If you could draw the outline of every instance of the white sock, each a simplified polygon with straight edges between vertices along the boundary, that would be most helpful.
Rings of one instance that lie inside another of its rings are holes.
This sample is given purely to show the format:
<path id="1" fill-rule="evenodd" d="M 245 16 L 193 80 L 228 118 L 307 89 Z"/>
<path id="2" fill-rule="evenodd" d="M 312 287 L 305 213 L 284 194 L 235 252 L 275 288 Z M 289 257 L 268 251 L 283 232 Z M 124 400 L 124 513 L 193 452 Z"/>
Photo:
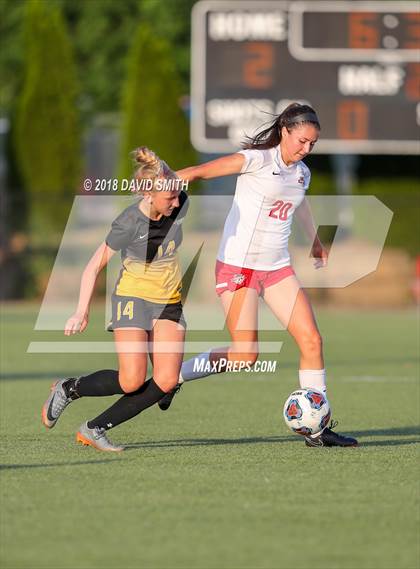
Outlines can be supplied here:
<path id="1" fill-rule="evenodd" d="M 215 372 L 210 370 L 211 366 L 209 360 L 211 352 L 211 348 L 210 350 L 195 356 L 183 362 L 181 368 L 178 383 L 182 383 L 209 376 Z"/>
<path id="2" fill-rule="evenodd" d="M 327 388 L 326 387 L 326 373 L 325 369 L 317 370 L 308 370 L 299 370 L 299 382 L 301 388 L 311 388 L 319 391 L 326 395 Z"/>

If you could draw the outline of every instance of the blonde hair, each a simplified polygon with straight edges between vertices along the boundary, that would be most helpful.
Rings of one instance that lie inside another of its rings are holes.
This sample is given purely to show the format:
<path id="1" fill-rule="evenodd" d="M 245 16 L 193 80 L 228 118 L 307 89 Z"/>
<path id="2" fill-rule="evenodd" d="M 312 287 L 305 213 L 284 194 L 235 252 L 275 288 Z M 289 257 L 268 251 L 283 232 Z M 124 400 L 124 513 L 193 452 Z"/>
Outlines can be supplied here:
<path id="1" fill-rule="evenodd" d="M 177 178 L 175 172 L 151 150 L 147 147 L 143 146 L 135 149 L 130 154 L 135 164 L 134 179 L 138 180 L 146 178 L 153 180 L 160 178 L 169 178 L 167 179 Z"/>

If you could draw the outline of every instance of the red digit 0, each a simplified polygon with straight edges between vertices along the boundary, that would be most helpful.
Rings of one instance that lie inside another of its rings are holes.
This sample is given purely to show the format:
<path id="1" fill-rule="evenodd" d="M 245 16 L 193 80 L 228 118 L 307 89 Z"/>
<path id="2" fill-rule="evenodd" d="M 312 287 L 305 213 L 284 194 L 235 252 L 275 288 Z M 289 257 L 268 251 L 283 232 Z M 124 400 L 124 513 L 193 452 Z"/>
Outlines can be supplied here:
<path id="1" fill-rule="evenodd" d="M 291 209 L 293 204 L 289 202 L 285 202 L 287 203 L 284 203 L 279 212 L 279 219 L 285 221 L 287 220 L 289 210 Z"/>

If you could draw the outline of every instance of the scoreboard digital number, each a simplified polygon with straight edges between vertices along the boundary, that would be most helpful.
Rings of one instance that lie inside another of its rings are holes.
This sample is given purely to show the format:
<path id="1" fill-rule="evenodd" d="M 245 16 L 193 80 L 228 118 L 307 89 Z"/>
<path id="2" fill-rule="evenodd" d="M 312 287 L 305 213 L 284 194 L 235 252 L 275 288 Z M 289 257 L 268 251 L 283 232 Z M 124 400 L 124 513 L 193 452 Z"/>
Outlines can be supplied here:
<path id="1" fill-rule="evenodd" d="M 200 151 L 212 153 L 232 152 L 237 149 L 245 134 L 250 134 L 293 101 L 308 103 L 316 109 L 321 122 L 322 136 L 316 147 L 317 153 L 374 154 L 420 154 L 420 6 L 415 1 L 338 1 L 304 1 L 199 1 L 193 8 L 191 134 L 193 145 Z"/>

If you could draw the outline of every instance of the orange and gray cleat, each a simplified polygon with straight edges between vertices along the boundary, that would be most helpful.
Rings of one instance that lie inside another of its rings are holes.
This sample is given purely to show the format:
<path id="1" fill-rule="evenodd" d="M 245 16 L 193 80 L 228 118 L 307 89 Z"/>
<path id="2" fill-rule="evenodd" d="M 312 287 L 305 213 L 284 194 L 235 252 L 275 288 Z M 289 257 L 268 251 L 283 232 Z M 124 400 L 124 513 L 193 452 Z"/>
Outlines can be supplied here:
<path id="1" fill-rule="evenodd" d="M 68 397 L 63 385 L 68 380 L 68 379 L 58 380 L 52 384 L 50 394 L 43 406 L 41 416 L 43 425 L 48 428 L 53 428 L 64 410 L 73 400 L 69 397 Z"/>
<path id="2" fill-rule="evenodd" d="M 120 452 L 124 450 L 124 447 L 119 445 L 115 445 L 107 438 L 106 429 L 98 427 L 89 428 L 86 421 L 86 423 L 82 424 L 76 435 L 76 441 L 81 443 L 85 446 L 91 446 L 98 450 L 108 452 Z"/>

